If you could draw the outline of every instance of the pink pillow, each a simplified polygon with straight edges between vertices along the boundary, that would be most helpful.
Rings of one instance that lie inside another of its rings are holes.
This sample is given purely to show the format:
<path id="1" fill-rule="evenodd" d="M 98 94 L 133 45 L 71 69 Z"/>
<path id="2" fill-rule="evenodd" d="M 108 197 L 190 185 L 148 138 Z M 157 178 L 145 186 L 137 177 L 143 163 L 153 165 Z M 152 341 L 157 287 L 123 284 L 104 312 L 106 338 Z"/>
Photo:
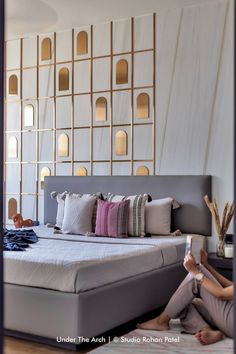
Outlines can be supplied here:
<path id="1" fill-rule="evenodd" d="M 120 237 L 128 237 L 128 226 L 129 208 L 130 200 L 127 200 L 119 202 L 111 202 L 100 200 L 98 200 L 96 223 L 95 235 L 99 236 Z"/>

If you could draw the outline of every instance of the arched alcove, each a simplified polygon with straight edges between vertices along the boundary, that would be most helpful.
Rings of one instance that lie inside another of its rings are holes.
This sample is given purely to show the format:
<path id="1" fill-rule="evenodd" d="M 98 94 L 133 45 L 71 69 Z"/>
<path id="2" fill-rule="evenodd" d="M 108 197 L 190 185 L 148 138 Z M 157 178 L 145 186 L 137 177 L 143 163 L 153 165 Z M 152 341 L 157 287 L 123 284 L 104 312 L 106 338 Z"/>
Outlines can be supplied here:
<path id="1" fill-rule="evenodd" d="M 49 167 L 43 167 L 41 170 L 40 176 L 41 188 L 42 189 L 44 189 L 44 178 L 47 176 L 51 176 L 51 171 Z"/>
<path id="2" fill-rule="evenodd" d="M 12 219 L 12 218 L 16 213 L 17 215 L 17 200 L 14 198 L 10 198 L 8 202 L 8 219 Z"/>
<path id="3" fill-rule="evenodd" d="M 30 127 L 34 125 L 34 106 L 31 104 L 27 104 L 24 109 L 24 126 L 26 127 Z"/>
<path id="4" fill-rule="evenodd" d="M 117 62 L 116 67 L 116 84 L 118 85 L 123 84 L 127 84 L 128 82 L 128 64 L 127 60 L 123 59 L 121 59 Z"/>
<path id="5" fill-rule="evenodd" d="M 140 93 L 137 97 L 137 103 L 136 118 L 140 118 L 142 119 L 149 118 L 150 114 L 149 111 L 149 95 L 146 93 Z"/>
<path id="6" fill-rule="evenodd" d="M 83 55 L 88 53 L 88 35 L 86 31 L 80 31 L 77 35 L 77 55 Z"/>
<path id="7" fill-rule="evenodd" d="M 117 132 L 115 136 L 115 154 L 119 156 L 123 156 L 127 155 L 128 137 L 127 133 L 125 131 L 121 130 Z"/>
<path id="8" fill-rule="evenodd" d="M 64 91 L 69 90 L 69 72 L 68 68 L 64 67 L 60 69 L 59 74 L 59 91 Z"/>
<path id="9" fill-rule="evenodd" d="M 69 138 L 67 134 L 63 133 L 59 135 L 58 140 L 58 156 L 61 157 L 68 157 L 69 155 Z"/>
<path id="10" fill-rule="evenodd" d="M 16 137 L 15 136 L 11 136 L 8 141 L 8 158 L 17 158 L 18 156 L 18 141 Z"/>
<path id="11" fill-rule="evenodd" d="M 105 97 L 99 97 L 96 101 L 96 109 L 95 120 L 98 121 L 106 121 L 107 119 L 107 101 Z"/>
<path id="12" fill-rule="evenodd" d="M 136 171 L 136 175 L 139 176 L 148 176 L 149 174 L 149 169 L 145 166 L 139 166 Z"/>
<path id="13" fill-rule="evenodd" d="M 77 176 L 87 176 L 87 169 L 84 167 L 78 167 L 76 173 Z"/>
<path id="14" fill-rule="evenodd" d="M 41 60 L 43 61 L 50 60 L 52 57 L 52 50 L 51 39 L 48 37 L 47 37 L 43 39 L 41 43 Z"/>
<path id="15" fill-rule="evenodd" d="M 9 95 L 18 95 L 18 80 L 17 75 L 13 74 L 9 77 Z"/>

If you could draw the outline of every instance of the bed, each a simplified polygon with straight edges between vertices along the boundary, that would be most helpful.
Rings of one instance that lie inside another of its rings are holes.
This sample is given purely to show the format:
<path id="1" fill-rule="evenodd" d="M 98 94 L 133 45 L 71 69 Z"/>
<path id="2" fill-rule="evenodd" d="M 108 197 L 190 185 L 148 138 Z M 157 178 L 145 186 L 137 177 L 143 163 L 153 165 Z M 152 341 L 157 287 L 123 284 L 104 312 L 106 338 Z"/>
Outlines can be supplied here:
<path id="1" fill-rule="evenodd" d="M 114 239 L 55 234 L 43 224 L 35 229 L 40 241 L 27 252 L 10 252 L 5 259 L 5 328 L 7 334 L 35 339 L 57 345 L 65 344 L 72 349 L 77 349 L 78 337 L 90 338 L 101 334 L 126 322 L 166 304 L 185 275 L 182 263 L 185 246 L 185 236 L 177 237 L 162 237 Z M 45 179 L 44 223 L 55 223 L 57 204 L 50 197 L 50 193 L 55 190 L 62 192 L 66 190 L 79 193 L 94 193 L 99 191 L 105 194 L 111 191 L 118 194 L 125 194 L 149 193 L 153 199 L 172 196 L 183 206 L 174 212 L 172 218 L 173 229 L 179 229 L 186 234 L 199 234 L 207 236 L 211 234 L 211 218 L 202 198 L 207 193 L 211 198 L 211 176 L 160 176 L 140 177 L 49 177 Z M 56 337 L 75 339 L 70 343 L 57 343 Z"/>

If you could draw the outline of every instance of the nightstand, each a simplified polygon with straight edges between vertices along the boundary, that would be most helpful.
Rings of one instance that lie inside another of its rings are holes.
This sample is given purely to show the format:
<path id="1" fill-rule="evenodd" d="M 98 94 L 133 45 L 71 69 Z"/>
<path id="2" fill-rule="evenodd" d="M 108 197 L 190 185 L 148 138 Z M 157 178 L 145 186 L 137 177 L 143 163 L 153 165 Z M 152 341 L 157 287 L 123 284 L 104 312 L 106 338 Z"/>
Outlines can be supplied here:
<path id="1" fill-rule="evenodd" d="M 218 272 L 227 278 L 227 279 L 232 280 L 233 278 L 233 259 L 230 259 L 219 257 L 216 256 L 216 253 L 209 253 L 208 256 L 208 262 L 212 267 L 216 269 L 217 273 Z"/>

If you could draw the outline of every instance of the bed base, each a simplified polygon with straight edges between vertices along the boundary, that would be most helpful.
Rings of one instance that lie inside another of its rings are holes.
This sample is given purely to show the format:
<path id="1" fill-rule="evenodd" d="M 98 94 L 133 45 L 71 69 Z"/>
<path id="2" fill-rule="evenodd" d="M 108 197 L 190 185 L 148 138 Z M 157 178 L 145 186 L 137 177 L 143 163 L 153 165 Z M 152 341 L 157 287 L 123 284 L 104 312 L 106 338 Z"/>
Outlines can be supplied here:
<path id="1" fill-rule="evenodd" d="M 185 276 L 186 272 L 180 261 L 179 263 L 156 270 L 151 271 L 126 279 L 78 294 L 61 292 L 52 290 L 9 284 L 4 284 L 5 298 L 5 334 L 24 339 L 28 339 L 43 343 L 75 350 L 78 348 L 77 337 L 86 338 L 92 338 L 100 335 L 112 329 L 165 305 L 171 296 Z M 75 339 L 74 343 L 57 342 L 58 337 Z"/>

